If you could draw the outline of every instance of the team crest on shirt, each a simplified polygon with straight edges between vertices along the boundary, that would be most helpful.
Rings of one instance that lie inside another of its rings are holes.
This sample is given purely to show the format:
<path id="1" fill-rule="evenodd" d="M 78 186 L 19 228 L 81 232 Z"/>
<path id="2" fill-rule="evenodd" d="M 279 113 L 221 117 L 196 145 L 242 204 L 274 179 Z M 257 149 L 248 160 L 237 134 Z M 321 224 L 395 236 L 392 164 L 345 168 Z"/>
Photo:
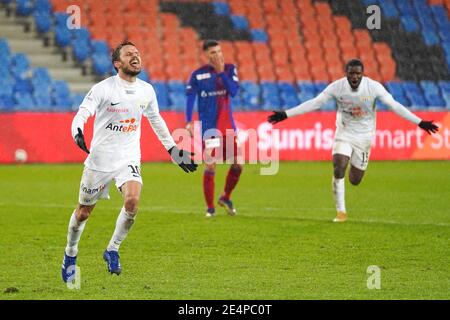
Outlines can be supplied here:
<path id="1" fill-rule="evenodd" d="M 139 107 L 141 110 L 141 111 L 145 110 L 145 109 L 149 103 L 150 102 L 145 101 L 141 101 L 140 103 L 139 101 Z"/>

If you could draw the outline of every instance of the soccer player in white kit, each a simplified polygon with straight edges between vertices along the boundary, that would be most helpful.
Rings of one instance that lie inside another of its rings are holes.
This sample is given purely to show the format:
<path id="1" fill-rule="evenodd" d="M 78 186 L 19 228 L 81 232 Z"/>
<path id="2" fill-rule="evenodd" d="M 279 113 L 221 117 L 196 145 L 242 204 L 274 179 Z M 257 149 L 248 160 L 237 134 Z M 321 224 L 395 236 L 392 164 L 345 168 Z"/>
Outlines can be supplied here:
<path id="1" fill-rule="evenodd" d="M 349 180 L 354 185 L 358 185 L 361 181 L 368 164 L 372 139 L 375 135 L 376 125 L 376 111 L 375 100 L 379 99 L 401 117 L 416 124 L 430 134 L 436 132 L 439 128 L 431 121 L 424 121 L 393 99 L 392 95 L 378 82 L 363 76 L 364 68 L 363 63 L 357 59 L 352 59 L 346 65 L 346 77 L 340 79 L 331 83 L 317 97 L 285 111 L 276 111 L 268 117 L 268 121 L 273 124 L 277 123 L 291 117 L 313 111 L 318 109 L 331 99 L 335 99 L 337 104 L 336 130 L 332 149 L 334 173 L 332 181 L 332 185 L 337 214 L 333 222 L 345 222 L 347 218 L 345 203 L 345 171 L 350 160 Z"/>
<path id="2" fill-rule="evenodd" d="M 98 199 L 109 198 L 109 185 L 114 180 L 116 186 L 123 196 L 123 206 L 118 217 L 113 235 L 103 255 L 108 267 L 109 272 L 119 275 L 121 271 L 118 251 L 120 245 L 127 235 L 136 218 L 142 183 L 140 168 L 140 142 L 142 114 L 148 119 L 156 135 L 176 163 L 186 172 L 194 172 L 197 167 L 188 152 L 178 149 L 159 111 L 155 92 L 151 84 L 136 78 L 141 70 L 141 58 L 135 45 L 130 42 L 124 42 L 114 49 L 111 59 L 118 74 L 108 78 L 94 85 L 83 101 L 72 123 L 72 135 L 80 148 L 89 154 L 86 160 L 79 191 L 79 202 L 70 219 L 68 230 L 67 241 L 62 268 L 62 277 L 64 282 L 72 282 L 75 278 L 76 261 L 79 241 L 87 220 L 95 206 Z M 88 118 L 95 115 L 94 132 L 90 151 L 87 149 L 83 133 L 84 126 Z"/>

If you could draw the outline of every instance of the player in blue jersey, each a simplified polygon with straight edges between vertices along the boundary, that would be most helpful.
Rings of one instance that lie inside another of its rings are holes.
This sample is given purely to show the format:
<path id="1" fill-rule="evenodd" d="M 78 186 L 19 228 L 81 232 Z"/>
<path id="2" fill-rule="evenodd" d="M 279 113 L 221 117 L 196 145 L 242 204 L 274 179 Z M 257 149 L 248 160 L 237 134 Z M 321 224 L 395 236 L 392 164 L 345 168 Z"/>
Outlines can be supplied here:
<path id="1" fill-rule="evenodd" d="M 224 59 L 219 42 L 212 40 L 206 40 L 203 44 L 203 50 L 209 63 L 192 72 L 187 89 L 187 107 L 186 112 L 187 128 L 193 136 L 193 111 L 196 98 L 199 118 L 201 122 L 205 167 L 203 182 L 203 187 L 207 208 L 206 216 L 211 217 L 215 216 L 214 193 L 214 180 L 216 163 L 226 159 L 232 163 L 227 176 L 224 190 L 217 203 L 226 209 L 229 215 L 235 215 L 236 211 L 230 199 L 231 193 L 239 181 L 242 170 L 242 165 L 238 163 L 239 150 L 236 139 L 236 129 L 232 115 L 231 100 L 238 92 L 239 84 L 236 68 L 233 64 L 224 63 Z"/>

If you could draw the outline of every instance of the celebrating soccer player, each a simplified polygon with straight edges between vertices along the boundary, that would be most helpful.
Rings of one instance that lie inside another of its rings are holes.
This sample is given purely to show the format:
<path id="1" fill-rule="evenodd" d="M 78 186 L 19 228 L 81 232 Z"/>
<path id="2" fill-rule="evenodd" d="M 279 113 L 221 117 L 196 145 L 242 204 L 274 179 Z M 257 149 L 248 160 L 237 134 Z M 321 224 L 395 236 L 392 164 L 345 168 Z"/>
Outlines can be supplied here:
<path id="1" fill-rule="evenodd" d="M 203 50 L 209 62 L 192 73 L 187 89 L 187 107 L 186 112 L 187 124 L 186 128 L 193 134 L 193 124 L 192 120 L 195 101 L 197 97 L 198 112 L 201 123 L 205 165 L 203 181 L 203 189 L 207 207 L 206 218 L 215 216 L 214 193 L 214 180 L 216 163 L 220 160 L 228 160 L 233 163 L 230 168 L 227 176 L 224 190 L 217 203 L 226 209 L 229 215 L 235 215 L 236 211 L 230 198 L 231 193 L 239 181 L 243 166 L 237 161 L 239 150 L 236 139 L 235 126 L 231 110 L 230 97 L 234 97 L 237 93 L 239 85 L 236 67 L 232 64 L 225 64 L 220 44 L 214 40 L 206 40 L 203 44 Z"/>
<path id="2" fill-rule="evenodd" d="M 159 111 L 155 91 L 151 85 L 136 78 L 141 70 L 141 59 L 138 50 L 132 42 L 124 42 L 115 48 L 112 54 L 112 63 L 119 74 L 108 78 L 93 86 L 83 101 L 72 123 L 72 134 L 77 145 L 88 154 L 80 185 L 78 205 L 71 216 L 68 228 L 67 242 L 62 267 L 63 282 L 74 281 L 78 244 L 88 218 L 92 212 L 98 199 L 109 198 L 109 185 L 114 180 L 116 186 L 123 196 L 123 206 L 118 217 L 114 233 L 103 255 L 110 273 L 119 275 L 121 271 L 118 250 L 135 221 L 142 185 L 140 166 L 141 155 L 140 150 L 140 139 L 142 114 L 147 117 L 155 133 L 175 162 L 186 172 L 194 172 L 197 166 L 186 151 L 178 149 Z M 94 132 L 90 150 L 87 148 L 83 132 L 86 120 L 95 114 Z"/>
<path id="3" fill-rule="evenodd" d="M 345 204 L 345 188 L 344 179 L 347 166 L 350 160 L 349 180 L 354 185 L 358 185 L 361 181 L 368 164 L 372 139 L 375 135 L 376 119 L 375 100 L 379 99 L 401 117 L 416 124 L 428 133 L 435 133 L 439 128 L 431 121 L 424 121 L 393 99 L 392 95 L 378 82 L 364 76 L 364 65 L 359 59 L 352 59 L 346 65 L 346 77 L 333 82 L 321 93 L 317 97 L 285 111 L 276 111 L 268 117 L 268 121 L 274 124 L 291 117 L 313 111 L 318 109 L 331 99 L 335 99 L 337 104 L 336 130 L 332 149 L 334 173 L 332 181 L 332 185 L 337 214 L 333 222 L 343 222 L 347 220 L 347 216 Z"/>

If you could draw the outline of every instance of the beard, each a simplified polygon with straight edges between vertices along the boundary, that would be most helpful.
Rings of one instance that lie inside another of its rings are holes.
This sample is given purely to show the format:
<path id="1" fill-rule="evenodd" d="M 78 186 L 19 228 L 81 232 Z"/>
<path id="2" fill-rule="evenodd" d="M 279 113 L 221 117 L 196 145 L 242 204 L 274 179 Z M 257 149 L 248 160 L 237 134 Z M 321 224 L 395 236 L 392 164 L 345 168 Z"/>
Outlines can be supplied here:
<path id="1" fill-rule="evenodd" d="M 140 73 L 142 69 L 141 68 L 137 71 L 130 70 L 128 67 L 124 67 L 123 69 L 122 67 L 122 72 L 127 75 L 132 76 L 136 76 Z"/>

